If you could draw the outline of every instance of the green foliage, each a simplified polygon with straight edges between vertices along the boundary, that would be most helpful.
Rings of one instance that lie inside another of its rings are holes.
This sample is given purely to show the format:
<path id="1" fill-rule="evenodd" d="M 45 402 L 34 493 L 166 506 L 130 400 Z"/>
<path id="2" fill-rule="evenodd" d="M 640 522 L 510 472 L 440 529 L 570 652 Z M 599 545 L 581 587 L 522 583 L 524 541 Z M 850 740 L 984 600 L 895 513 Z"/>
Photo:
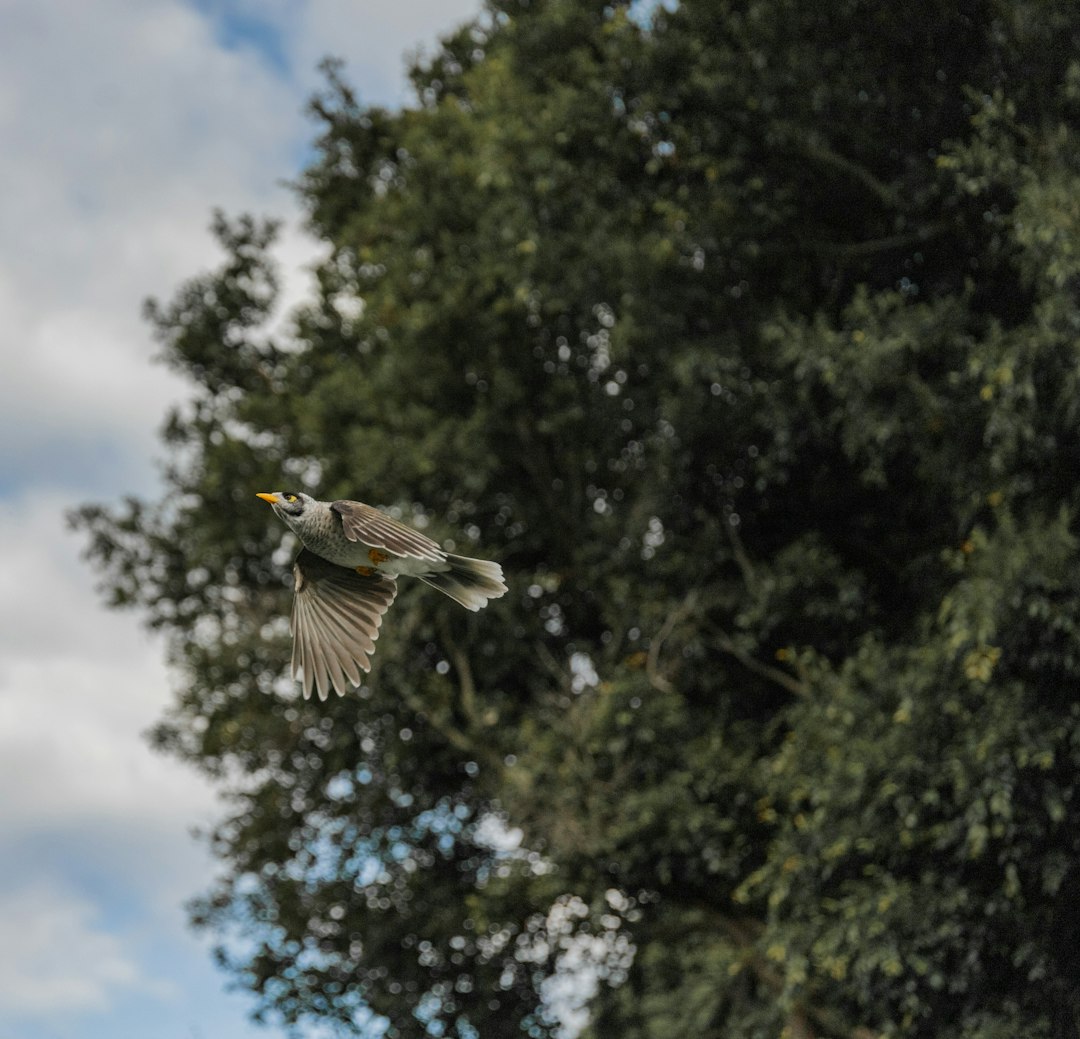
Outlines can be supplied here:
<path id="1" fill-rule="evenodd" d="M 192 379 L 192 400 L 165 423 L 168 491 L 163 501 L 79 512 L 113 603 L 135 606 L 168 632 L 183 691 L 153 737 L 161 747 L 222 778 L 233 800 L 212 840 L 225 872 L 192 913 L 222 940 L 221 957 L 271 1018 L 335 1023 L 344 1033 L 473 1037 L 558 1034 L 558 1009 L 588 1003 L 590 1036 L 1080 1037 L 1080 872 L 1080 555 L 1078 551 L 1080 63 L 1068 60 L 1080 31 L 1075 5 L 1037 0 L 965 4 L 684 0 L 672 11 L 579 0 L 498 0 L 414 71 L 417 105 L 394 114 L 361 106 L 332 65 L 312 110 L 321 127 L 316 157 L 297 185 L 328 256 L 287 337 L 268 334 L 275 289 L 269 224 L 216 220 L 227 262 L 148 311 L 169 364 Z M 506 567 L 512 592 L 477 617 L 408 585 L 387 622 L 369 682 L 354 696 L 325 704 L 300 702 L 286 671 L 289 541 L 252 494 L 284 483 L 376 503 Z"/>

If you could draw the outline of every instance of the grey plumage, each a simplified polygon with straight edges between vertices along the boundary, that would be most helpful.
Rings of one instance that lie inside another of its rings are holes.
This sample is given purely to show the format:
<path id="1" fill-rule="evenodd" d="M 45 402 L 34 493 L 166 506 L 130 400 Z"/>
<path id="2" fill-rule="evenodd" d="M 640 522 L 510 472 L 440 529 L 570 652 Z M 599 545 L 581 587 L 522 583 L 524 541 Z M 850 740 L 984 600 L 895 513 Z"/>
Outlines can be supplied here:
<path id="1" fill-rule="evenodd" d="M 397 576 L 415 576 L 474 612 L 508 591 L 499 564 L 448 553 L 433 540 L 369 505 L 349 500 L 322 502 L 300 492 L 259 493 L 305 545 L 294 563 L 294 597 L 290 626 L 294 638 L 292 669 L 294 676 L 301 674 L 305 699 L 315 690 L 325 700 L 331 687 L 343 696 L 349 683 L 359 686 L 362 672 L 368 672 L 383 615 L 395 599 Z"/>

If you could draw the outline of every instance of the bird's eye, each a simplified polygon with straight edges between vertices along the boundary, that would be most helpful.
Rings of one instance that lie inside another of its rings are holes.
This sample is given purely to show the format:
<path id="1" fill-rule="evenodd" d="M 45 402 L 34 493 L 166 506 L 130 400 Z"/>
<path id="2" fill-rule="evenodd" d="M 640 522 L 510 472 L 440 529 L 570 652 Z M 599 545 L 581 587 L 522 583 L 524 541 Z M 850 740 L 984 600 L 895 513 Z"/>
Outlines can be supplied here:
<path id="1" fill-rule="evenodd" d="M 290 503 L 290 504 L 295 502 L 298 500 L 297 495 L 290 493 L 285 493 L 283 496 L 286 502 Z"/>

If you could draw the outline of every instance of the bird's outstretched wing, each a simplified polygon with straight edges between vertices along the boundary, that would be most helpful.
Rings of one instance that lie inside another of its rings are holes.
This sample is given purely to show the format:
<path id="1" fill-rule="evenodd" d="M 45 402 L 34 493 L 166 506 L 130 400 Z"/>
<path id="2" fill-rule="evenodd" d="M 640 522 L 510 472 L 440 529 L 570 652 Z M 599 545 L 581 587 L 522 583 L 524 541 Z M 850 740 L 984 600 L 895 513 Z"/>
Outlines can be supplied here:
<path id="1" fill-rule="evenodd" d="M 296 558 L 293 569 L 295 584 L 290 626 L 293 637 L 292 670 L 295 678 L 302 670 L 303 696 L 308 699 L 315 687 L 321 700 L 327 699 L 331 685 L 341 696 L 347 692 L 347 682 L 359 687 L 362 671 L 367 672 L 383 616 L 397 593 L 396 581 L 380 575 L 365 576 L 327 561 L 304 548 Z"/>
<path id="2" fill-rule="evenodd" d="M 382 549 L 392 554 L 437 563 L 445 562 L 447 555 L 435 541 L 373 507 L 356 501 L 340 500 L 331 503 L 330 508 L 341 516 L 345 535 L 349 540 Z"/>

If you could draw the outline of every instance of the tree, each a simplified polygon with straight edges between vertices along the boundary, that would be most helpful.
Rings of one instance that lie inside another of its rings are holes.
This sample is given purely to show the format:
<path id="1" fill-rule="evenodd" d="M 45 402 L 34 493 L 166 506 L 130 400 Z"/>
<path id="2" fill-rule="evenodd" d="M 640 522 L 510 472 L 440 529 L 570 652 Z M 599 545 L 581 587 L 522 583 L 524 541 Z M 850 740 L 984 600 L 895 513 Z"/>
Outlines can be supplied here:
<path id="1" fill-rule="evenodd" d="M 83 508 L 77 517 L 112 597 L 167 631 L 184 688 L 154 740 L 228 786 L 233 807 L 211 838 L 226 871 L 192 915 L 221 938 L 221 958 L 268 1014 L 394 1036 L 547 1036 L 585 1005 L 590 1036 L 1079 1036 L 1080 816 L 1080 558 L 1077 541 L 1080 230 L 1080 13 L 1053 0 L 916 3 L 683 0 L 672 10 L 576 0 L 498 0 L 413 71 L 417 105 L 395 113 L 361 105 L 333 65 L 312 109 L 321 126 L 317 155 L 297 186 L 329 255 L 287 341 L 265 332 L 275 297 L 271 223 L 217 218 L 227 262 L 148 311 L 167 361 L 191 379 L 192 399 L 165 424 L 168 492 L 161 502 Z M 287 550 L 253 491 L 289 483 L 332 497 L 361 497 L 504 564 L 512 593 L 477 618 L 416 587 L 404 587 L 380 642 L 372 677 L 353 698 L 304 703 L 287 677 Z"/>

